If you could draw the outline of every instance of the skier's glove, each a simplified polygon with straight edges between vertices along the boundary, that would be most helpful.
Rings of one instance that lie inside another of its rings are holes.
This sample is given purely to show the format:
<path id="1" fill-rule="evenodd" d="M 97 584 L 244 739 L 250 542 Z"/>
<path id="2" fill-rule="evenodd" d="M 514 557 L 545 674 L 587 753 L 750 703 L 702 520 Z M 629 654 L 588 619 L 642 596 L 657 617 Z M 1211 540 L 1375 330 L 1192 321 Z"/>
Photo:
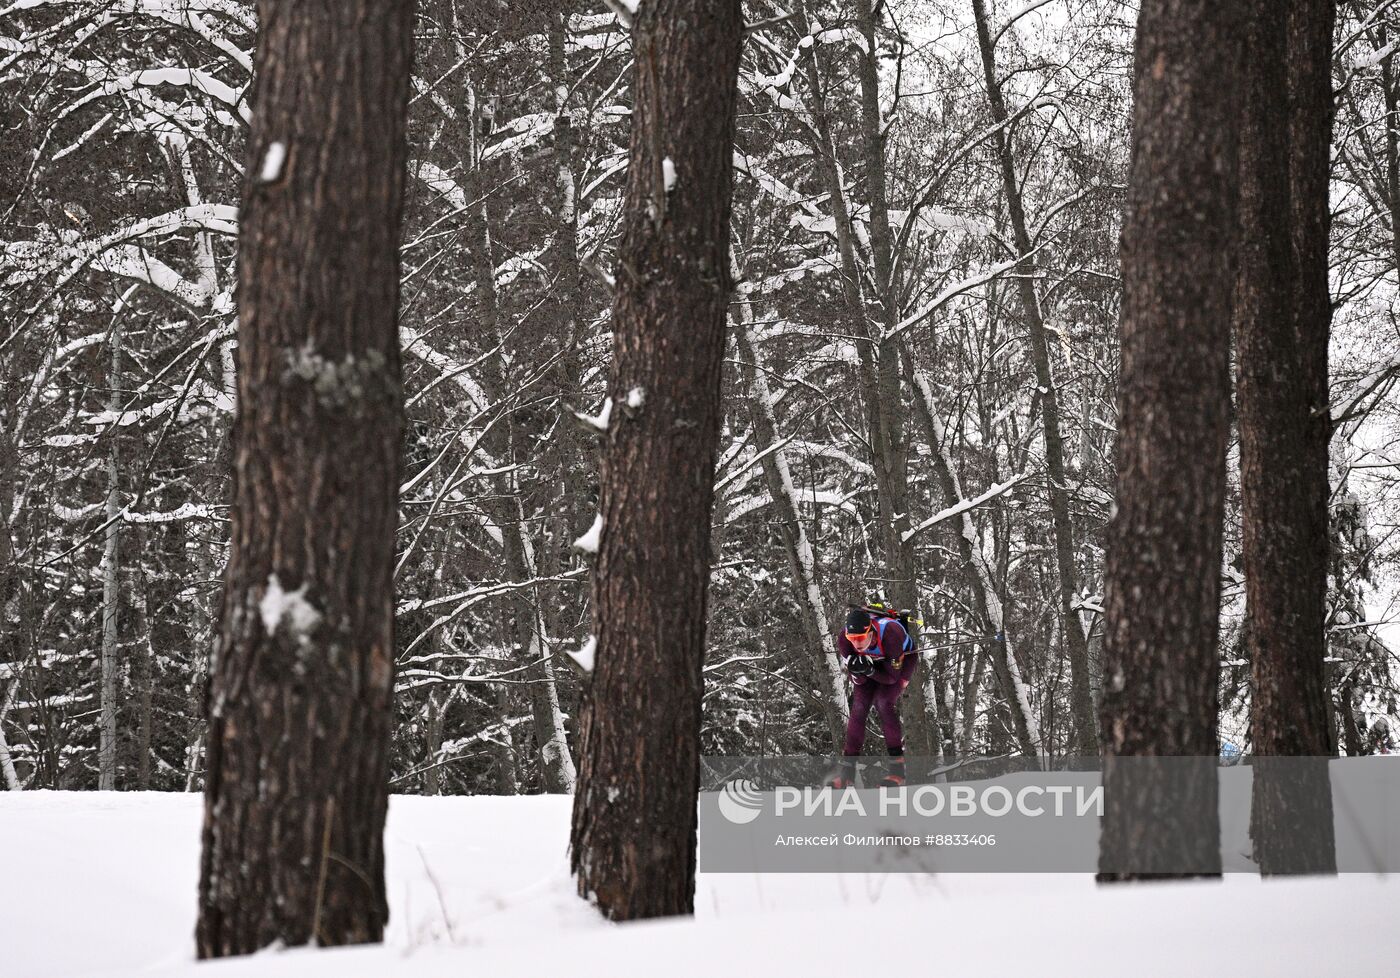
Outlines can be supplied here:
<path id="1" fill-rule="evenodd" d="M 854 676 L 866 677 L 872 674 L 874 670 L 874 663 L 870 658 L 857 654 L 852 655 L 848 655 L 846 663 L 848 671 Z"/>

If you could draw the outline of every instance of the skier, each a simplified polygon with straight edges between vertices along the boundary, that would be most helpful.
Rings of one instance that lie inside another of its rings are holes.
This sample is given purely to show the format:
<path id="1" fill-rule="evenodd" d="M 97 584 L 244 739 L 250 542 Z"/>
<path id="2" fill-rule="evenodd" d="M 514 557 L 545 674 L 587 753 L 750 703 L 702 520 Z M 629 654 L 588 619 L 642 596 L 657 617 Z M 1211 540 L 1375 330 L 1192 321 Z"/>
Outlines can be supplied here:
<path id="1" fill-rule="evenodd" d="M 887 773 L 879 782 L 881 786 L 900 786 L 906 783 L 901 721 L 898 712 L 898 699 L 911 680 L 918 662 L 913 640 L 896 616 L 882 613 L 871 614 L 867 608 L 853 608 L 848 615 L 843 630 L 835 635 L 836 647 L 854 686 L 850 702 L 850 713 L 840 769 L 830 783 L 832 787 L 843 788 L 854 784 L 855 765 L 864 743 L 867 718 L 872 706 L 876 707 L 889 758 Z"/>

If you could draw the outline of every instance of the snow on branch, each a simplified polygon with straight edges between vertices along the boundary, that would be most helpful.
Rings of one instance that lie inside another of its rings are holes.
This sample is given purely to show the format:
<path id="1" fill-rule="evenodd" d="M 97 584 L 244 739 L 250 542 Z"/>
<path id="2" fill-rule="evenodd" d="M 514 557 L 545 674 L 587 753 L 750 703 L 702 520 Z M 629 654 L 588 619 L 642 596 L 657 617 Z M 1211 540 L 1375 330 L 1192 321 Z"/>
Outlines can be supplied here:
<path id="1" fill-rule="evenodd" d="M 993 485 L 980 495 L 971 499 L 966 499 L 933 515 L 917 526 L 902 533 L 902 541 L 907 542 L 926 529 L 976 508 L 1006 493 L 1029 477 L 1029 472 L 1024 472 L 1002 483 Z"/>
<path id="2" fill-rule="evenodd" d="M 448 378 L 466 394 L 477 411 L 483 412 L 489 409 L 491 402 L 485 391 L 467 373 L 468 367 L 437 351 L 428 345 L 420 333 L 411 327 L 400 325 L 400 346 L 404 354 L 411 356 L 437 369 L 444 377 Z"/>
<path id="3" fill-rule="evenodd" d="M 1400 38 L 1391 41 L 1380 48 L 1372 50 L 1358 56 L 1353 63 L 1353 67 L 1356 71 L 1373 67 L 1392 55 L 1400 46 Z"/>
<path id="4" fill-rule="evenodd" d="M 215 387 L 202 379 L 196 379 L 184 396 L 172 397 L 155 402 L 143 408 L 120 411 L 105 411 L 80 415 L 81 423 L 94 426 L 108 426 L 127 427 L 140 422 L 164 416 L 173 408 L 178 408 L 177 420 L 186 420 L 206 417 L 215 412 L 225 414 L 234 412 L 234 400 L 228 393 Z"/>
<path id="5" fill-rule="evenodd" d="M 590 429 L 599 433 L 606 433 L 609 429 L 613 405 L 612 397 L 605 397 L 602 407 L 597 415 L 588 415 L 578 411 L 573 412 L 575 418 Z"/>
<path id="6" fill-rule="evenodd" d="M 186 503 L 170 511 L 158 511 L 142 513 L 124 512 L 124 519 L 128 522 L 146 524 L 179 522 L 190 519 L 213 519 L 214 515 L 212 507 L 207 505 Z"/>
<path id="7" fill-rule="evenodd" d="M 999 25 L 992 38 L 993 45 L 1021 19 L 1038 9 L 1055 1 L 1053 0 L 1028 0 L 1017 9 L 1008 14 L 1005 20 Z"/>
<path id="8" fill-rule="evenodd" d="M 886 338 L 892 339 L 926 320 L 953 299 L 969 291 L 989 282 L 1014 268 L 1023 259 L 1015 258 L 991 266 L 946 288 L 931 301 L 916 312 L 902 321 L 888 333 Z"/>
<path id="9" fill-rule="evenodd" d="M 456 180 L 435 164 L 423 159 L 410 162 L 409 171 L 417 176 L 419 180 L 431 190 L 441 195 L 455 212 L 465 211 L 468 204 L 464 190 Z"/>
<path id="10" fill-rule="evenodd" d="M 604 0 L 605 5 L 616 14 L 619 22 L 625 27 L 630 29 L 633 25 L 641 0 Z"/>
<path id="11" fill-rule="evenodd" d="M 55 289 L 61 288 L 89 266 L 114 275 L 145 282 L 197 308 L 207 307 L 213 299 L 209 285 L 191 283 L 172 268 L 129 242 L 145 237 L 161 237 L 183 230 L 219 233 L 232 237 L 237 235 L 237 207 L 207 203 L 175 209 L 149 218 L 129 222 L 115 230 L 97 237 L 84 239 L 76 232 L 65 232 L 61 239 L 63 244 L 55 249 L 53 240 L 30 240 L 11 243 L 0 251 L 6 265 L 21 266 L 3 281 L 12 286 L 34 281 L 58 271 Z"/>
<path id="12" fill-rule="evenodd" d="M 456 604 L 451 610 L 435 619 L 414 638 L 401 655 L 407 656 L 423 643 L 429 640 L 437 630 L 450 623 L 475 605 L 492 597 L 517 591 L 527 591 L 544 583 L 571 581 L 587 575 L 587 568 L 581 567 L 560 574 L 538 577 L 518 582 L 500 582 L 475 587 L 465 591 L 426 600 L 415 599 L 398 603 L 395 610 L 396 617 L 449 604 Z"/>

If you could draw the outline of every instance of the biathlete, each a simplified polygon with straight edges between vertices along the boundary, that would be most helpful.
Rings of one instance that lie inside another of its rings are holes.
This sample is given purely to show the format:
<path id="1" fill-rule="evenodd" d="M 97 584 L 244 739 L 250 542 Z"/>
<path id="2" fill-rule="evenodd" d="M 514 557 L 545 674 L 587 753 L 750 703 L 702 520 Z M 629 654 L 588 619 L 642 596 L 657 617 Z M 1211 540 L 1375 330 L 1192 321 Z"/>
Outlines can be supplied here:
<path id="1" fill-rule="evenodd" d="M 919 661 L 913 638 L 895 615 L 862 607 L 851 609 L 843 629 L 834 636 L 837 654 L 842 660 L 853 685 L 842 760 L 839 771 L 829 783 L 836 789 L 854 785 L 856 761 L 864 745 L 867 719 L 872 705 L 877 711 L 889 758 L 886 774 L 878 783 L 882 786 L 900 786 L 906 783 L 902 725 L 898 709 L 899 698 L 912 680 Z"/>

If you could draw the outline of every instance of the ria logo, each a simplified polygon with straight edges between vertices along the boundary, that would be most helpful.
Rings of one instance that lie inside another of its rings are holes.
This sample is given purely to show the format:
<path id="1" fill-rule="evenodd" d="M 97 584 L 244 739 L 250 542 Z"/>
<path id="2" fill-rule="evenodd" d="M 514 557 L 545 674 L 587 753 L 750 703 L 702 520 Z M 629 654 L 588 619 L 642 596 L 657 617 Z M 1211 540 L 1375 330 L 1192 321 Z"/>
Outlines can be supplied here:
<path id="1" fill-rule="evenodd" d="M 726 783 L 717 800 L 720 811 L 730 822 L 741 825 L 749 823 L 758 817 L 763 807 L 762 794 L 752 780 L 735 779 Z"/>

